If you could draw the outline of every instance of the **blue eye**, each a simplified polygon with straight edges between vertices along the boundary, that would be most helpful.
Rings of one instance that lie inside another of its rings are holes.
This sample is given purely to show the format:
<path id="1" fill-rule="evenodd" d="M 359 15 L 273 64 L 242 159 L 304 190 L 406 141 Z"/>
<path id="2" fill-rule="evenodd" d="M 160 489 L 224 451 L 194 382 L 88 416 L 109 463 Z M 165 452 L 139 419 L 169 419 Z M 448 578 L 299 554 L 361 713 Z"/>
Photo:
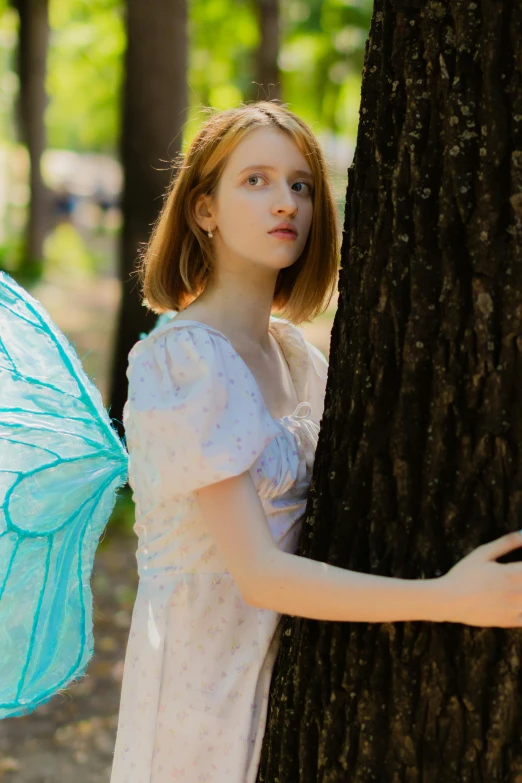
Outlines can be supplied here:
<path id="1" fill-rule="evenodd" d="M 309 193 L 312 193 L 313 189 L 313 187 L 308 182 L 304 181 L 300 181 L 293 184 L 296 185 L 306 185 L 307 188 Z M 251 180 L 262 179 L 261 175 L 251 175 L 244 181 L 248 184 Z M 297 192 L 301 192 L 303 191 L 299 191 Z"/>
<path id="2" fill-rule="evenodd" d="M 312 188 L 310 184 L 308 182 L 304 181 L 301 181 L 294 184 L 306 185 L 310 193 L 312 192 Z"/>

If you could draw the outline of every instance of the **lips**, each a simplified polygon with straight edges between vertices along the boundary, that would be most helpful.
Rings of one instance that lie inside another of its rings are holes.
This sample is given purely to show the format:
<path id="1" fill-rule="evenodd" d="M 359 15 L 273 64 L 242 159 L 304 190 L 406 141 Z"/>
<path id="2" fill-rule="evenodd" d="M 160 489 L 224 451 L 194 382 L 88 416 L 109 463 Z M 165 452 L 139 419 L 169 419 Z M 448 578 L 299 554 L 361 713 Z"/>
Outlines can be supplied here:
<path id="1" fill-rule="evenodd" d="M 279 229 L 269 232 L 272 237 L 282 242 L 291 242 L 296 241 L 297 237 L 296 233 L 290 230 L 284 230 Z"/>
<path id="2" fill-rule="evenodd" d="M 285 233 L 290 235 L 297 236 L 297 231 L 294 227 L 287 224 L 283 224 L 276 227 L 267 233 L 279 233 L 277 232 Z"/>

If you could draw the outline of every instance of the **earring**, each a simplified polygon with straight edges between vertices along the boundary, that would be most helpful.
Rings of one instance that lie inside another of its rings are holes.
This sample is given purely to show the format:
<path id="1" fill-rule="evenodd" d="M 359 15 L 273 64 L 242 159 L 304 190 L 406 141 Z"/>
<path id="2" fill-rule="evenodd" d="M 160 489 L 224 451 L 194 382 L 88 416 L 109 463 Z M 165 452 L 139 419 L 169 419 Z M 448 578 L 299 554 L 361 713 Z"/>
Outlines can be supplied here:
<path id="1" fill-rule="evenodd" d="M 208 235 L 209 238 L 213 238 L 213 234 L 211 230 L 211 228 L 209 225 L 208 232 L 207 231 Z"/>

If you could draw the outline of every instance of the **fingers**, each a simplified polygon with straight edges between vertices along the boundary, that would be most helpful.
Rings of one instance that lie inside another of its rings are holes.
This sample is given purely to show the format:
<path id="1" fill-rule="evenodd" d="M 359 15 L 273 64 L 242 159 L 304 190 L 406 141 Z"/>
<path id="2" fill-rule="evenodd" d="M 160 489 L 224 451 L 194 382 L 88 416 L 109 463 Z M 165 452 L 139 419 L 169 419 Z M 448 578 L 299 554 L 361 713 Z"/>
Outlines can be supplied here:
<path id="1" fill-rule="evenodd" d="M 522 531 L 513 531 L 495 540 L 482 545 L 479 549 L 482 549 L 484 555 L 486 560 L 494 560 L 500 556 L 522 546 Z M 507 564 L 510 565 L 517 565 L 515 564 Z"/>

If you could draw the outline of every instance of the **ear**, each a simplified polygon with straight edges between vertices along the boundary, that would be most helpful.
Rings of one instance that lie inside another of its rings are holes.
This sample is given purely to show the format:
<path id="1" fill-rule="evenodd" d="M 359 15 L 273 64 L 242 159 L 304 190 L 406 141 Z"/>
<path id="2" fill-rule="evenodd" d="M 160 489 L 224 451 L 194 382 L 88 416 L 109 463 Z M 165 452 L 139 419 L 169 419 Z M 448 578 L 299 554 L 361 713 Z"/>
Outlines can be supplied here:
<path id="1" fill-rule="evenodd" d="M 213 231 L 215 224 L 215 211 L 212 199 L 208 194 L 201 194 L 196 200 L 194 207 L 194 217 L 199 227 L 206 231 L 209 229 L 209 225 Z"/>

